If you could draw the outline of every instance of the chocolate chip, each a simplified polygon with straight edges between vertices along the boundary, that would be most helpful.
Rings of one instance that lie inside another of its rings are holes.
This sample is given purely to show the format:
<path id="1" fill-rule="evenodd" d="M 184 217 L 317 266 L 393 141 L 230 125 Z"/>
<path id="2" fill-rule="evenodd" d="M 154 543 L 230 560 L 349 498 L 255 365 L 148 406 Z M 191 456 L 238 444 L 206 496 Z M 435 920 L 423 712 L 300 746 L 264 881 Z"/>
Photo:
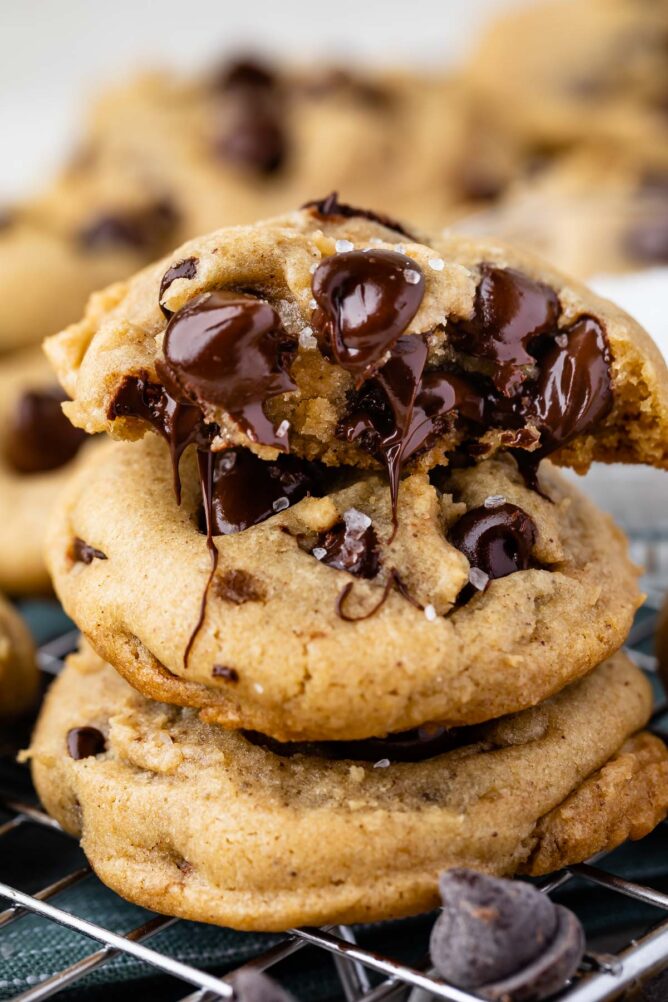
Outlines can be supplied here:
<path id="1" fill-rule="evenodd" d="M 65 465 L 74 458 L 87 436 L 83 431 L 73 426 L 62 411 L 61 403 L 68 398 L 58 387 L 35 390 L 27 390 L 20 396 L 8 418 L 5 435 L 4 453 L 6 461 L 18 472 L 24 474 L 35 474 L 57 469 Z"/>
<path id="2" fill-rule="evenodd" d="M 106 741 L 103 733 L 96 728 L 87 726 L 70 729 L 67 733 L 66 740 L 68 752 L 71 758 L 78 760 L 102 754 L 106 749 Z"/>
<path id="3" fill-rule="evenodd" d="M 489 579 L 498 579 L 531 566 L 532 550 L 537 538 L 537 528 L 530 516 L 515 504 L 503 502 L 493 507 L 482 506 L 469 510 L 448 531 L 448 541 L 466 556 L 472 569 L 480 571 Z M 479 580 L 483 587 L 486 582 Z"/>
<path id="4" fill-rule="evenodd" d="M 228 92 L 239 88 L 246 89 L 273 89 L 277 84 L 277 79 L 273 70 L 267 65 L 252 57 L 245 57 L 233 61 L 225 66 L 215 75 L 214 82 L 215 89 L 222 92 Z"/>
<path id="5" fill-rule="evenodd" d="M 255 577 L 243 569 L 235 569 L 216 576 L 213 583 L 214 591 L 219 598 L 237 605 L 241 605 L 248 602 L 259 601 L 264 597 L 263 590 Z"/>
<path id="6" fill-rule="evenodd" d="M 325 220 L 340 218 L 364 218 L 401 234 L 411 240 L 417 239 L 405 229 L 401 224 L 385 214 L 375 212 L 371 210 L 354 207 L 338 201 L 338 192 L 334 191 L 324 198 L 307 202 L 303 205 L 302 209 L 310 209 L 314 215 Z"/>
<path id="7" fill-rule="evenodd" d="M 495 369 L 493 380 L 499 392 L 508 396 L 517 391 L 535 364 L 536 358 L 530 351 L 533 343 L 541 336 L 557 332 L 556 327 L 560 312 L 559 300 L 554 290 L 518 271 L 486 264 L 481 267 L 481 278 L 476 291 L 474 314 L 471 320 L 461 321 L 451 327 L 451 338 L 456 347 L 468 355 L 490 361 Z"/>
<path id="8" fill-rule="evenodd" d="M 73 561 L 90 565 L 94 559 L 104 560 L 108 559 L 106 554 L 100 550 L 93 547 L 80 538 L 75 536 L 71 547 L 70 554 Z"/>
<path id="9" fill-rule="evenodd" d="M 424 294 L 424 277 L 418 264 L 405 255 L 389 250 L 367 251 L 353 251 L 333 254 L 318 266 L 313 278 L 313 294 L 319 308 L 314 313 L 313 324 L 338 364 L 354 375 L 358 385 L 378 368 L 385 354 L 405 331 L 420 307 Z"/>
<path id="10" fill-rule="evenodd" d="M 172 317 L 172 312 L 162 305 L 162 300 L 164 295 L 174 280 L 181 278 L 191 279 L 196 276 L 198 268 L 198 259 L 193 257 L 189 257 L 170 266 L 164 274 L 161 281 L 159 293 L 159 301 L 160 309 L 168 320 Z"/>
<path id="11" fill-rule="evenodd" d="M 287 153 L 286 149 L 287 143 L 280 116 L 274 106 L 274 102 L 253 91 L 240 91 L 235 100 L 235 105 L 226 128 L 214 143 L 214 151 L 220 159 L 264 175 L 273 174 L 283 166 Z"/>
<path id="12" fill-rule="evenodd" d="M 263 461 L 246 449 L 234 449 L 211 455 L 211 474 L 210 499 L 204 498 L 200 518 L 200 528 L 205 529 L 207 500 L 210 504 L 211 529 L 214 536 L 237 533 L 262 522 L 299 501 L 307 495 L 320 493 L 320 472 L 317 466 L 293 456 L 281 456 L 275 461 Z M 216 580 L 216 588 L 222 587 Z"/>
<path id="13" fill-rule="evenodd" d="M 120 247 L 141 251 L 148 251 L 161 246 L 171 238 L 179 216 L 172 204 L 164 199 L 140 209 L 112 212 L 98 216 L 85 225 L 77 234 L 77 238 L 82 247 L 88 250 L 97 251 L 113 250 Z"/>
<path id="14" fill-rule="evenodd" d="M 528 884 L 495 878 L 467 869 L 454 869 L 443 873 L 440 882 L 443 910 L 432 930 L 430 948 L 432 961 L 440 975 L 457 987 L 470 991 L 491 1002 L 538 1002 L 556 993 L 575 973 L 584 953 L 585 939 L 582 927 L 573 913 L 553 903 L 547 896 Z"/>
<path id="15" fill-rule="evenodd" d="M 265 974 L 256 970 L 250 969 L 245 971 L 240 971 L 231 978 L 234 991 L 233 1002 L 295 1002 L 293 996 L 287 992 L 275 981 Z"/>
<path id="16" fill-rule="evenodd" d="M 624 239 L 624 248 L 633 260 L 646 264 L 661 264 L 668 263 L 668 210 L 657 210 L 651 217 L 636 223 L 625 232 Z"/>
<path id="17" fill-rule="evenodd" d="M 358 577 L 372 578 L 377 575 L 380 565 L 378 539 L 370 518 L 356 509 L 350 509 L 344 513 L 342 521 L 325 533 L 321 534 L 311 552 L 320 562 L 333 568 L 346 571 Z"/>
<path id="18" fill-rule="evenodd" d="M 212 675 L 215 678 L 220 678 L 233 683 L 238 682 L 239 678 L 237 670 L 225 665 L 217 664 L 213 666 Z"/>
<path id="19" fill-rule="evenodd" d="M 296 351 L 296 342 L 287 335 L 276 312 L 267 302 L 243 295 L 215 291 L 197 296 L 175 313 L 168 324 L 163 344 L 164 360 L 157 369 L 169 391 L 203 407 L 214 406 L 222 408 L 234 418 L 253 441 L 286 450 L 286 437 L 281 438 L 264 412 L 264 404 L 268 398 L 295 390 L 296 386 L 288 373 Z"/>

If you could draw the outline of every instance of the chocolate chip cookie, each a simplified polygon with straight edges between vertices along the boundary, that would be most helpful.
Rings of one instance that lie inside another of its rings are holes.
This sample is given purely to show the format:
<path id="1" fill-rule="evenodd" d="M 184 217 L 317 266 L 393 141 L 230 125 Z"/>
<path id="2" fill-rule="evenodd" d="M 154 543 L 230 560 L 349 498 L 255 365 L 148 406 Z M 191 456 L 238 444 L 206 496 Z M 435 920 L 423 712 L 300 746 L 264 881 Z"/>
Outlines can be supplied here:
<path id="1" fill-rule="evenodd" d="M 417 473 L 401 481 L 395 524 L 390 491 L 382 476 L 325 467 L 289 456 L 265 462 L 243 448 L 201 457 L 188 450 L 181 463 L 181 505 L 175 500 L 169 451 L 155 435 L 138 443 L 109 443 L 92 456 L 60 497 L 46 546 L 55 588 L 65 608 L 101 654 L 146 696 L 203 709 L 205 717 L 231 727 L 249 727 L 280 739 L 365 738 L 436 721 L 465 725 L 532 705 L 593 668 L 623 643 L 639 601 L 635 568 L 628 560 L 626 541 L 610 521 L 545 463 L 540 473 L 543 495 L 527 487 L 512 458 L 502 457 L 467 468 Z"/>
<path id="2" fill-rule="evenodd" d="M 641 730 L 652 708 L 649 687 L 641 673 L 621 654 L 543 704 L 509 718 L 449 734 L 449 743 L 431 733 L 407 762 L 396 747 L 411 743 L 404 734 L 386 742 L 363 742 L 342 752 L 328 744 L 295 748 L 277 745 L 257 734 L 236 733 L 202 722 L 194 711 L 152 702 L 139 695 L 87 649 L 72 657 L 48 695 L 30 750 L 35 783 L 45 807 L 69 832 L 78 835 L 96 874 L 119 894 L 153 910 L 243 929 L 282 930 L 295 925 L 378 920 L 423 911 L 438 904 L 438 874 L 452 866 L 467 866 L 494 874 L 543 874 L 649 832 L 668 808 L 668 756 L 663 742 Z"/>
<path id="3" fill-rule="evenodd" d="M 66 399 L 41 351 L 35 347 L 0 359 L 0 588 L 11 594 L 34 594 L 50 591 L 50 582 L 43 555 L 45 528 L 56 496 L 75 468 L 83 447 L 90 449 L 89 437 L 71 424 L 62 412 L 62 402 Z"/>
<path id="4" fill-rule="evenodd" d="M 190 441 L 204 452 L 243 444 L 267 459 L 285 452 L 331 464 L 385 469 L 395 498 L 402 470 L 447 464 L 454 449 L 474 460 L 512 449 L 531 484 L 539 461 L 547 455 L 584 471 L 593 459 L 668 464 L 668 381 L 665 363 L 647 335 L 624 312 L 531 258 L 496 244 L 450 236 L 428 244 L 410 235 L 398 224 L 342 204 L 333 195 L 294 214 L 247 227 L 222 230 L 184 246 L 167 259 L 92 299 L 85 319 L 47 342 L 47 351 L 72 401 L 64 409 L 77 426 L 135 439 L 151 426 L 169 441 L 175 460 Z"/>
<path id="5" fill-rule="evenodd" d="M 12 606 L 0 595 L 0 721 L 15 717 L 31 709 L 36 702 L 39 688 L 39 674 L 35 657 L 35 650 L 31 635 L 27 626 Z"/>

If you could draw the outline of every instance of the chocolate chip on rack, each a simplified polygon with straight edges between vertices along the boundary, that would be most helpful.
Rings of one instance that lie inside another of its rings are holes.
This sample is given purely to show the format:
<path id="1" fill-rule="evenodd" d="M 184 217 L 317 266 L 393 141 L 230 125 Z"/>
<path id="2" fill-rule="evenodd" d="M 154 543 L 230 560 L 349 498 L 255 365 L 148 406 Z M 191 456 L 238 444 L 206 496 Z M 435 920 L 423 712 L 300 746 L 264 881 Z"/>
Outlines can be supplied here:
<path id="1" fill-rule="evenodd" d="M 168 321 L 172 317 L 172 312 L 162 305 L 162 300 L 166 292 L 174 280 L 181 278 L 191 279 L 196 276 L 198 268 L 198 260 L 193 257 L 189 257 L 180 261 L 169 267 L 163 276 L 161 281 L 159 295 L 159 303 L 161 311 Z"/>
<path id="2" fill-rule="evenodd" d="M 500 499 L 489 498 L 487 505 L 470 509 L 448 531 L 448 541 L 465 555 L 471 566 L 470 584 L 477 590 L 484 590 L 490 580 L 501 578 L 518 571 L 528 569 L 532 564 L 532 550 L 537 538 L 537 528 L 530 516 L 517 506 Z M 472 591 L 465 589 L 465 597 L 471 597 Z"/>
<path id="3" fill-rule="evenodd" d="M 106 741 L 103 733 L 96 728 L 89 726 L 84 726 L 71 729 L 67 732 L 66 740 L 68 753 L 72 759 L 79 760 L 101 754 L 106 750 Z"/>
<path id="4" fill-rule="evenodd" d="M 320 562 L 334 568 L 365 578 L 372 578 L 376 576 L 380 566 L 377 536 L 370 518 L 356 509 L 350 509 L 343 513 L 343 520 L 326 532 L 321 534 L 311 552 Z"/>
<path id="5" fill-rule="evenodd" d="M 370 251 L 354 250 L 333 255 L 323 260 L 314 273 L 312 286 L 314 298 L 319 308 L 315 310 L 312 323 L 326 350 L 330 351 L 335 361 L 354 376 L 358 386 L 379 368 L 385 354 L 404 332 L 419 309 L 424 295 L 424 277 L 420 268 L 412 259 L 395 251 L 384 250 Z"/>
<path id="6" fill-rule="evenodd" d="M 37 474 L 57 469 L 65 465 L 75 457 L 87 436 L 83 431 L 74 427 L 63 413 L 61 405 L 68 397 L 57 387 L 25 391 L 18 399 L 9 417 L 5 435 L 4 455 L 6 460 L 15 471 L 22 474 Z"/>
<path id="7" fill-rule="evenodd" d="M 385 214 L 375 212 L 371 210 L 354 207 L 338 201 L 338 192 L 334 191 L 322 199 L 310 201 L 304 204 L 301 209 L 310 209 L 316 216 L 325 220 L 340 218 L 363 218 L 379 224 L 397 232 L 411 240 L 416 239 L 401 224 Z"/>
<path id="8" fill-rule="evenodd" d="M 554 903 L 532 885 L 492 877 L 466 869 L 452 869 L 441 876 L 440 882 L 443 910 L 432 930 L 430 948 L 432 961 L 440 975 L 457 987 L 470 991 L 491 1002 L 539 1002 L 558 992 L 575 973 L 584 953 L 585 939 L 581 923 L 571 911 Z"/>
<path id="9" fill-rule="evenodd" d="M 211 454 L 212 468 L 210 502 L 212 536 L 219 536 L 240 532 L 269 518 L 302 500 L 307 494 L 316 495 L 320 493 L 321 473 L 317 465 L 293 456 L 280 456 L 276 461 L 263 461 L 247 449 L 239 448 Z M 206 495 L 200 513 L 200 527 L 206 532 Z"/>
<path id="10" fill-rule="evenodd" d="M 491 362 L 495 370 L 493 384 L 502 395 L 509 396 L 516 392 L 527 377 L 536 360 L 528 349 L 535 340 L 542 335 L 555 333 L 560 311 L 559 301 L 554 290 L 513 269 L 504 269 L 485 264 L 481 267 L 481 277 L 476 293 L 473 319 L 452 325 L 451 340 L 465 354 Z"/>
<path id="11" fill-rule="evenodd" d="M 107 560 L 107 555 L 102 551 L 92 546 L 79 537 L 74 538 L 70 552 L 71 559 L 75 562 L 80 562 L 90 566 L 94 559 Z"/>
<path id="12" fill-rule="evenodd" d="M 219 291 L 198 295 L 172 316 L 167 327 L 163 344 L 164 358 L 157 365 L 158 374 L 165 384 L 167 391 L 178 399 L 182 397 L 204 408 L 208 405 L 218 406 L 228 412 L 252 440 L 287 452 L 287 435 L 280 435 L 266 416 L 263 407 L 268 398 L 297 389 L 288 372 L 297 349 L 296 341 L 287 335 L 276 312 L 267 302 L 248 296 Z"/>
<path id="13" fill-rule="evenodd" d="M 173 205 L 167 200 L 162 200 L 140 209 L 111 212 L 99 216 L 87 223 L 76 235 L 80 245 L 87 250 L 112 250 L 119 247 L 127 247 L 141 251 L 149 251 L 166 243 L 171 236 L 178 219 L 178 213 Z"/>

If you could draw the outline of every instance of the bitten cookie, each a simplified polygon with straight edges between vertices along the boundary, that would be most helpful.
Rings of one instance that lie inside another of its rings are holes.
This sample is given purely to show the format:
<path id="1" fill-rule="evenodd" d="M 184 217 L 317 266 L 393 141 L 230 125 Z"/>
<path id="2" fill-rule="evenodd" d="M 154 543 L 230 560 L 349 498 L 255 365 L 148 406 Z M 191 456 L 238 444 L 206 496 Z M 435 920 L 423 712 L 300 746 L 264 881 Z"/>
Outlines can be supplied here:
<path id="1" fill-rule="evenodd" d="M 248 227 L 223 230 L 183 246 L 169 258 L 91 299 L 85 320 L 46 342 L 47 351 L 72 402 L 64 409 L 77 426 L 136 439 L 151 425 L 170 441 L 176 455 L 189 440 L 205 451 L 242 443 L 270 459 L 285 450 L 330 464 L 385 467 L 395 492 L 403 468 L 447 463 L 453 449 L 483 459 L 501 448 L 515 450 L 531 478 L 541 456 L 584 470 L 593 459 L 668 464 L 668 376 L 664 361 L 647 335 L 623 311 L 535 260 L 500 245 L 451 236 L 430 245 L 417 241 L 389 220 L 386 225 L 331 198 L 293 214 Z"/>
<path id="2" fill-rule="evenodd" d="M 434 721 L 469 724 L 533 705 L 591 669 L 623 644 L 639 601 L 635 568 L 628 559 L 626 541 L 610 520 L 545 463 L 540 479 L 547 497 L 527 488 L 509 456 L 470 467 L 409 476 L 400 484 L 397 527 L 393 527 L 390 492 L 382 477 L 322 468 L 288 456 L 268 463 L 241 449 L 218 454 L 208 490 L 212 536 L 207 548 L 206 515 L 194 449 L 181 460 L 182 506 L 175 503 L 168 449 L 153 435 L 138 443 L 111 443 L 89 459 L 62 495 L 50 528 L 47 553 L 55 588 L 66 610 L 96 647 L 133 685 L 152 698 L 203 708 L 207 719 L 258 730 L 278 738 L 365 738 Z"/>
<path id="3" fill-rule="evenodd" d="M 282 930 L 296 925 L 372 921 L 420 912 L 438 904 L 438 875 L 451 866 L 465 866 L 496 874 L 542 874 L 645 834 L 664 817 L 668 804 L 668 755 L 662 741 L 642 731 L 651 709 L 650 685 L 621 653 L 546 703 L 520 714 L 454 735 L 450 750 L 419 761 L 397 762 L 394 749 L 383 755 L 372 741 L 342 759 L 331 746 L 298 749 L 267 745 L 260 736 L 230 732 L 201 722 L 194 712 L 142 699 L 110 668 L 86 650 L 74 656 L 50 690 L 29 751 L 37 790 L 47 810 L 70 832 L 78 836 L 97 875 L 121 895 L 156 911 L 243 929 Z"/>
<path id="4" fill-rule="evenodd" d="M 66 397 L 54 379 L 47 361 L 39 349 L 28 349 L 0 360 L 0 589 L 12 594 L 35 594 L 50 590 L 50 581 L 44 560 L 43 549 L 47 521 L 56 496 L 80 460 L 80 451 L 89 437 L 79 429 L 74 428 L 62 412 L 62 402 Z"/>
<path id="5" fill-rule="evenodd" d="M 32 638 L 27 626 L 16 611 L 4 598 L 0 597 L 0 720 L 7 720 L 30 710 L 36 701 L 39 687 L 39 675 Z"/>

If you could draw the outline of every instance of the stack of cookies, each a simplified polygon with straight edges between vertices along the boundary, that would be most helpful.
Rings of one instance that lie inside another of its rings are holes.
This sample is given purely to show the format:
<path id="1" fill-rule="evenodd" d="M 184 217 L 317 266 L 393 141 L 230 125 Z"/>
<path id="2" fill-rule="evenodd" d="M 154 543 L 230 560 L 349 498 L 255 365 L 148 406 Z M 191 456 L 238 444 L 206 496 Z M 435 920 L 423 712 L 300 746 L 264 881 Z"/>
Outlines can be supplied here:
<path id="1" fill-rule="evenodd" d="M 63 408 L 76 427 L 122 440 L 97 448 L 66 488 L 50 527 L 46 553 L 58 595 L 86 638 L 48 695 L 29 753 L 42 802 L 67 830 L 77 834 L 98 876 L 122 895 L 158 911 L 245 929 L 280 930 L 296 924 L 363 921 L 412 914 L 438 902 L 438 873 L 458 865 L 501 875 L 546 873 L 651 830 L 668 811 L 668 751 L 646 730 L 652 699 L 646 679 L 620 650 L 641 599 L 623 535 L 551 463 L 585 469 L 595 460 L 668 465 L 668 374 L 654 344 L 629 316 L 547 266 L 500 244 L 450 237 L 437 240 L 331 196 L 281 218 L 213 232 L 91 299 L 84 320 L 47 341 L 47 352 L 71 401 Z"/>

